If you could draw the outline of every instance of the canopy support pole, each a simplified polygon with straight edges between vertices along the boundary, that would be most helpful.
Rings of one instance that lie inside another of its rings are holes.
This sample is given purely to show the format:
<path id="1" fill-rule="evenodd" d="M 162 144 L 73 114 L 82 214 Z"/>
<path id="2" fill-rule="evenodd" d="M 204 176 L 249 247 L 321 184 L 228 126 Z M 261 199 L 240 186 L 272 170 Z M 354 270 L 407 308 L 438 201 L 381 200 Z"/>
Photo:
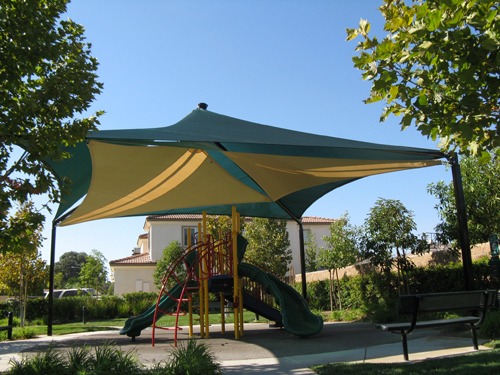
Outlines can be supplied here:
<path id="1" fill-rule="evenodd" d="M 54 219 L 52 223 L 51 242 L 50 258 L 49 273 L 49 283 L 48 306 L 48 311 L 47 334 L 48 336 L 52 336 L 53 316 L 54 275 L 55 275 L 55 261 L 56 239 L 56 230 L 59 223 L 72 213 L 75 209 L 70 210 L 70 211 L 56 219 Z"/>
<path id="2" fill-rule="evenodd" d="M 453 155 L 448 157 L 451 167 L 456 205 L 457 213 L 456 211 L 459 233 L 459 238 L 462 256 L 464 279 L 464 286 L 465 290 L 471 290 L 474 288 L 474 284 L 472 268 L 472 261 L 470 241 L 468 228 L 466 208 L 462 180 L 461 170 L 457 155 L 455 152 Z"/>
<path id="3" fill-rule="evenodd" d="M 290 210 L 279 201 L 275 201 L 299 226 L 299 246 L 300 252 L 299 252 L 301 272 L 301 281 L 302 295 L 305 300 L 308 301 L 307 294 L 307 282 L 306 278 L 305 255 L 305 251 L 303 229 L 303 225 L 301 219 L 297 218 Z"/>
<path id="4" fill-rule="evenodd" d="M 51 242 L 50 262 L 49 273 L 49 283 L 48 306 L 48 311 L 47 334 L 48 336 L 52 336 L 53 314 L 53 298 L 54 284 L 55 262 L 56 235 L 56 231 L 59 221 L 54 220 L 52 223 Z"/>

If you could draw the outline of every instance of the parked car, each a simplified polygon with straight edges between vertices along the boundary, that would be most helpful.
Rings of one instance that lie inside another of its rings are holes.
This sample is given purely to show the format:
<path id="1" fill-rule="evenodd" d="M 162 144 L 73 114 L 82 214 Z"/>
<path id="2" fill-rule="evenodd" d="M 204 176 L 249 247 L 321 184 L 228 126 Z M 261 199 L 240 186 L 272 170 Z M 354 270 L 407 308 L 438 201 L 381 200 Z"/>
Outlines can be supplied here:
<path id="1" fill-rule="evenodd" d="M 95 296 L 95 290 L 92 288 L 73 288 L 71 289 L 54 289 L 53 296 L 54 299 L 69 297 L 82 296 Z M 50 291 L 45 291 L 45 298 L 48 298 L 49 292 Z"/>

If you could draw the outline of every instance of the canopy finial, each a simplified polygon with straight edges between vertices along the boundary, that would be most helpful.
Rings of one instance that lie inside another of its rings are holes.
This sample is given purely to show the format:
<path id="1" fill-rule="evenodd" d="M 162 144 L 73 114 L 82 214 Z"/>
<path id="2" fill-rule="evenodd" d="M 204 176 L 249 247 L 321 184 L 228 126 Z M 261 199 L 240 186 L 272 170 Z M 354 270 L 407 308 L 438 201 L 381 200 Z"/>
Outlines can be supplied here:
<path id="1" fill-rule="evenodd" d="M 207 110 L 208 106 L 207 104 L 202 102 L 203 103 L 199 103 L 198 105 L 198 109 Z"/>

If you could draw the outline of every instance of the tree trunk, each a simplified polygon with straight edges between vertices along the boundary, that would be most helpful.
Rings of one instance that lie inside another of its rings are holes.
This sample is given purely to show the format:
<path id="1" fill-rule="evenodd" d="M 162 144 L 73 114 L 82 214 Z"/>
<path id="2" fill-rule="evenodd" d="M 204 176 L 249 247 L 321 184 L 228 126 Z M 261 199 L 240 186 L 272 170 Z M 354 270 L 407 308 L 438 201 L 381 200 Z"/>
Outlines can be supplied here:
<path id="1" fill-rule="evenodd" d="M 332 270 L 329 270 L 329 286 L 330 304 L 330 308 L 332 312 L 334 309 L 334 302 L 333 283 L 333 274 Z"/>
<path id="2" fill-rule="evenodd" d="M 340 310 L 342 310 L 341 293 L 340 295 L 341 289 L 338 273 L 338 269 L 335 269 L 336 278 L 337 282 L 337 298 L 339 309 Z"/>
<path id="3" fill-rule="evenodd" d="M 21 259 L 20 270 L 20 278 L 19 293 L 20 315 L 20 327 L 24 327 L 25 323 L 25 319 L 26 313 L 25 314 L 26 304 L 26 296 L 27 294 L 25 284 L 26 284 L 24 274 L 24 265 L 22 260 Z"/>

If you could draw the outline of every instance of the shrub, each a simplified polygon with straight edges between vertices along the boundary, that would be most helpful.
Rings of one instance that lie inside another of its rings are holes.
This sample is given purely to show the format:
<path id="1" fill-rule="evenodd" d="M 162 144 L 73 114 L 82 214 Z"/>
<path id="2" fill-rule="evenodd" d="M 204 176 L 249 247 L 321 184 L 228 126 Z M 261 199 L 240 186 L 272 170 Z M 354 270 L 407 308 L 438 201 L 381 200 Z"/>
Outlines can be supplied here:
<path id="1" fill-rule="evenodd" d="M 38 352 L 32 357 L 23 356 L 20 360 L 12 359 L 9 362 L 11 366 L 9 371 L 7 373 L 10 375 L 37 375 L 41 374 L 62 375 L 67 375 L 67 370 L 61 352 L 52 347 L 48 347 L 50 348 L 44 352 Z"/>
<path id="2" fill-rule="evenodd" d="M 197 374 L 210 375 L 223 374 L 220 365 L 205 343 L 200 343 L 193 339 L 190 339 L 186 345 L 181 345 L 174 350 L 171 354 L 170 361 L 166 367 L 166 369 L 170 371 L 171 374 L 180 375 Z"/>
<path id="3" fill-rule="evenodd" d="M 328 280 L 323 280 L 307 283 L 307 294 L 310 308 L 317 310 L 329 310 L 329 291 Z"/>
<path id="4" fill-rule="evenodd" d="M 28 339 L 33 338 L 37 336 L 37 332 L 36 331 L 33 327 L 26 326 L 24 327 L 17 327 L 13 329 L 12 336 L 14 340 L 23 339 Z"/>
<path id="5" fill-rule="evenodd" d="M 496 311 L 491 311 L 486 315 L 485 320 L 482 325 L 479 332 L 480 336 L 491 340 L 500 339 L 500 311 Z"/>
<path id="6" fill-rule="evenodd" d="M 124 299 L 125 299 L 129 309 L 129 315 L 133 315 L 135 316 L 139 315 L 153 305 L 157 301 L 158 295 L 157 293 L 149 292 L 135 292 L 133 293 L 127 293 L 123 295 Z"/>
<path id="7" fill-rule="evenodd" d="M 43 374 L 60 375 L 88 375 L 107 374 L 134 375 L 144 373 L 142 367 L 133 351 L 122 352 L 120 348 L 111 343 L 108 343 L 94 348 L 94 355 L 92 355 L 92 351 L 89 346 L 79 347 L 73 347 L 65 354 L 52 346 L 44 352 L 38 352 L 33 356 L 24 356 L 19 360 L 13 358 L 10 362 L 11 366 L 7 374 L 12 375 L 38 375 Z"/>
<path id="8" fill-rule="evenodd" d="M 118 317 L 125 317 L 129 316 L 128 311 L 125 300 L 123 298 L 116 296 L 102 296 L 101 299 L 89 298 L 84 298 L 85 314 L 86 320 L 101 320 L 114 319 Z"/>
<path id="9" fill-rule="evenodd" d="M 95 354 L 93 359 L 89 360 L 90 367 L 88 368 L 86 373 L 79 372 L 78 375 L 90 374 L 106 374 L 113 373 L 123 375 L 131 375 L 138 374 L 141 367 L 135 352 L 131 350 L 124 352 L 118 347 L 114 346 L 111 342 L 101 346 L 95 347 Z"/>
<path id="10" fill-rule="evenodd" d="M 26 307 L 26 320 L 31 321 L 43 318 L 48 312 L 48 299 L 42 298 L 35 298 L 33 299 L 28 299 Z"/>
<path id="11" fill-rule="evenodd" d="M 66 323 L 73 322 L 82 321 L 82 316 L 83 308 L 87 299 L 90 299 L 90 297 L 65 297 L 67 298 L 54 299 L 53 311 L 54 317 L 54 322 L 59 323 Z"/>

